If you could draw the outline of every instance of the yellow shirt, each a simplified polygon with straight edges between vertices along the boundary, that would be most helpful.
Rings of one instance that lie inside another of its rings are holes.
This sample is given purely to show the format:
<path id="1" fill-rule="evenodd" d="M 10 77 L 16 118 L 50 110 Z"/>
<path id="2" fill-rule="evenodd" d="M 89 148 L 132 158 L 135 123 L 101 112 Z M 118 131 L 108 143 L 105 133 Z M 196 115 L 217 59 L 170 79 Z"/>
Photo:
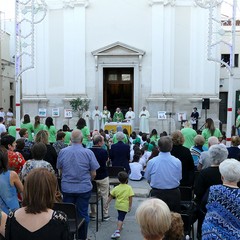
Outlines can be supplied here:
<path id="1" fill-rule="evenodd" d="M 128 212 L 129 210 L 129 197 L 134 196 L 134 194 L 133 190 L 131 186 L 127 184 L 120 184 L 117 186 L 110 192 L 111 196 L 115 197 L 116 198 L 115 207 L 116 209 L 121 211 Z"/>

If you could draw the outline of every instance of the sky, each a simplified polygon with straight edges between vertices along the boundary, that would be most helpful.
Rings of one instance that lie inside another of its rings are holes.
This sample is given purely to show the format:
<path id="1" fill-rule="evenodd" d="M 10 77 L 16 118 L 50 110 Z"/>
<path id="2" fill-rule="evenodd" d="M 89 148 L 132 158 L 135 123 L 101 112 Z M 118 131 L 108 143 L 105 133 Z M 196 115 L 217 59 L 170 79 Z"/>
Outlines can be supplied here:
<path id="1" fill-rule="evenodd" d="M 14 20 L 15 8 L 15 0 L 0 0 L 0 11 L 5 13 L 0 15 L 3 15 L 0 17 L 6 19 L 10 19 Z M 222 14 L 226 15 L 230 15 L 228 14 L 232 12 L 231 11 L 232 7 L 227 4 L 228 3 L 223 3 L 222 8 Z M 237 13 L 237 17 L 240 18 L 240 0 L 237 0 L 238 6 Z M 224 0 L 224 2 L 228 2 L 232 3 L 234 1 L 232 0 Z"/>

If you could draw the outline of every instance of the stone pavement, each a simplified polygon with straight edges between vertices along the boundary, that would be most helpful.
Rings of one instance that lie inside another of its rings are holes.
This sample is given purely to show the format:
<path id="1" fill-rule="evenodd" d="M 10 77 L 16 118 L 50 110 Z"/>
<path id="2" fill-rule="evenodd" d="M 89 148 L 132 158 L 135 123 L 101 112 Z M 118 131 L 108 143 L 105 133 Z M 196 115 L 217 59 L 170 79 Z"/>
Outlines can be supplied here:
<path id="1" fill-rule="evenodd" d="M 135 194 L 133 199 L 132 210 L 126 216 L 124 223 L 124 228 L 121 233 L 121 240 L 140 240 L 144 238 L 141 235 L 140 229 L 135 219 L 135 214 L 136 210 L 140 203 L 148 197 L 150 189 L 149 185 L 145 179 L 141 181 L 133 181 L 129 180 L 129 183 L 132 187 Z M 88 238 L 91 240 L 110 240 L 113 233 L 116 229 L 117 217 L 117 212 L 114 207 L 115 203 L 114 199 L 110 204 L 109 211 L 109 215 L 112 217 L 106 222 L 99 221 L 99 229 L 96 234 L 96 222 L 91 220 L 89 227 Z M 101 219 L 101 214 L 99 214 L 99 215 Z"/>

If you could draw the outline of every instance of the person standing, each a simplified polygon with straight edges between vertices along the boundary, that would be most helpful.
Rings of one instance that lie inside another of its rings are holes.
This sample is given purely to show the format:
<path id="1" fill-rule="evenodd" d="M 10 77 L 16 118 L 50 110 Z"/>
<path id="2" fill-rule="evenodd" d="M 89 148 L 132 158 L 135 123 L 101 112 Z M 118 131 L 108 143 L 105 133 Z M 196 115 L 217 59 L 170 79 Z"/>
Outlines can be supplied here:
<path id="1" fill-rule="evenodd" d="M 7 119 L 7 125 L 9 125 L 9 124 L 13 118 L 13 112 L 12 108 L 9 108 L 7 114 L 6 113 Z"/>
<path id="2" fill-rule="evenodd" d="M 183 146 L 189 148 L 189 149 L 196 144 L 194 144 L 194 139 L 197 135 L 197 132 L 193 129 L 192 129 L 190 124 L 187 120 L 184 124 L 184 128 L 182 129 L 181 130 L 182 135 L 183 133 L 184 138 L 184 142 Z"/>
<path id="3" fill-rule="evenodd" d="M 3 117 L 3 124 L 5 121 L 5 115 L 4 108 L 1 107 L 0 110 L 0 117 Z"/>
<path id="4" fill-rule="evenodd" d="M 105 123 L 109 121 L 110 119 L 111 121 L 111 114 L 109 110 L 108 111 L 107 106 L 104 106 L 103 112 L 101 114 L 101 128 L 104 129 L 105 125 Z"/>
<path id="5" fill-rule="evenodd" d="M 82 142 L 82 144 L 86 147 L 88 147 L 88 143 L 89 143 L 91 139 L 90 135 L 90 131 L 88 127 L 86 125 L 86 121 L 82 118 L 80 118 L 77 123 L 76 125 L 77 129 L 81 130 L 83 139 Z"/>
<path id="6" fill-rule="evenodd" d="M 123 227 L 123 222 L 127 213 L 131 211 L 132 203 L 132 198 L 134 194 L 132 187 L 128 184 L 128 174 L 123 171 L 118 173 L 118 177 L 120 184 L 112 189 L 109 196 L 108 200 L 105 206 L 106 209 L 113 198 L 116 198 L 115 204 L 115 208 L 116 208 L 118 212 L 118 216 L 117 229 L 112 235 L 111 238 L 113 239 L 120 238 L 120 233 Z"/>
<path id="7" fill-rule="evenodd" d="M 107 150 L 103 149 L 102 147 L 104 143 L 104 139 L 103 136 L 99 135 L 95 135 L 93 138 L 93 145 L 90 149 L 94 154 L 100 166 L 100 168 L 96 170 L 96 175 L 95 180 L 100 191 L 101 195 L 103 199 L 103 205 L 105 206 L 108 199 L 109 191 L 109 180 L 107 168 L 108 157 L 108 153 Z M 96 205 L 91 204 L 91 213 L 90 218 L 92 219 L 96 219 Z M 108 209 L 109 208 L 104 208 L 103 213 L 104 214 L 103 219 L 105 221 L 109 220 Z"/>
<path id="8" fill-rule="evenodd" d="M 4 132 L 6 132 L 6 128 L 4 124 L 3 125 L 4 120 L 3 117 L 0 117 L 0 134 Z"/>
<path id="9" fill-rule="evenodd" d="M 149 132 L 149 119 L 150 115 L 148 111 L 148 109 L 147 111 L 145 105 L 139 115 L 140 121 L 140 125 L 139 129 L 141 132 L 149 134 L 150 130 Z"/>
<path id="10" fill-rule="evenodd" d="M 152 189 L 150 193 L 151 197 L 155 197 L 161 199 L 167 204 L 171 211 L 180 212 L 180 201 L 181 197 L 179 188 L 180 182 L 182 178 L 182 165 L 181 161 L 177 158 L 171 155 L 171 151 L 173 146 L 172 138 L 168 136 L 164 136 L 159 139 L 158 144 L 160 152 L 158 156 L 153 158 L 148 162 L 144 176 L 148 181 Z"/>
<path id="11" fill-rule="evenodd" d="M 87 128 L 90 130 L 90 126 L 91 112 L 89 110 L 85 110 L 87 111 L 84 111 L 82 116 L 86 123 Z"/>
<path id="12" fill-rule="evenodd" d="M 236 123 L 237 133 L 239 137 L 240 135 L 240 108 L 238 108 L 237 113 L 238 115 L 236 119 Z"/>
<path id="13" fill-rule="evenodd" d="M 127 173 L 130 171 L 129 161 L 130 159 L 130 147 L 128 144 L 124 144 L 123 139 L 124 141 L 125 136 L 123 132 L 117 132 L 116 134 L 116 138 L 118 142 L 115 144 L 111 145 L 110 153 L 110 157 L 112 164 L 112 166 L 120 166 L 124 167 Z"/>
<path id="14" fill-rule="evenodd" d="M 198 127 L 198 123 L 199 113 L 197 111 L 197 107 L 195 107 L 194 106 L 193 111 L 191 114 L 191 120 L 192 128 L 197 131 Z"/>
<path id="15" fill-rule="evenodd" d="M 53 118 L 51 117 L 47 117 L 45 121 L 44 131 L 45 129 L 49 134 L 49 143 L 52 144 L 55 142 L 56 142 L 56 137 L 57 131 L 53 123 Z"/>
<path id="16" fill-rule="evenodd" d="M 21 124 L 20 128 L 26 128 L 28 132 L 28 140 L 32 142 L 33 141 L 33 137 L 32 134 L 34 131 L 33 125 L 30 121 L 30 117 L 29 114 L 25 114 L 24 117 L 23 122 Z"/>
<path id="17" fill-rule="evenodd" d="M 99 132 L 100 128 L 100 118 L 101 120 L 100 114 L 101 114 L 99 110 L 98 111 L 98 106 L 95 106 L 95 110 L 92 112 L 93 126 L 93 130 L 98 130 Z"/>
<path id="18" fill-rule="evenodd" d="M 34 129 L 34 136 L 36 136 L 36 135 L 39 131 L 44 129 L 44 124 L 41 124 L 40 119 L 40 117 L 39 116 L 35 116 Z"/>
<path id="19" fill-rule="evenodd" d="M 202 131 L 202 135 L 205 139 L 205 146 L 209 145 L 208 144 L 208 139 L 212 136 L 214 136 L 218 138 L 218 140 L 221 136 L 222 138 L 222 134 L 220 130 L 214 126 L 214 123 L 212 119 L 211 118 L 207 118 L 206 121 L 205 125 L 205 129 Z"/>
<path id="20" fill-rule="evenodd" d="M 116 109 L 116 111 L 113 116 L 113 122 L 122 122 L 124 119 L 123 113 L 121 111 L 119 107 Z"/>
<path id="21" fill-rule="evenodd" d="M 132 132 L 134 129 L 134 125 L 135 113 L 133 112 L 131 107 L 129 107 L 129 111 L 125 114 L 125 119 L 129 120 L 131 124 L 132 128 Z"/>
<path id="22" fill-rule="evenodd" d="M 62 176 L 61 185 L 63 196 L 63 202 L 73 203 L 76 204 L 78 216 L 85 219 L 84 223 L 79 230 L 79 239 L 87 239 L 87 232 L 89 220 L 88 209 L 90 197 L 91 197 L 92 185 L 91 181 L 95 178 L 96 174 L 96 170 L 100 167 L 94 154 L 91 150 L 87 149 L 82 146 L 82 134 L 80 130 L 74 129 L 71 135 L 71 145 L 61 150 L 58 156 L 57 164 L 57 168 L 62 172 Z"/>

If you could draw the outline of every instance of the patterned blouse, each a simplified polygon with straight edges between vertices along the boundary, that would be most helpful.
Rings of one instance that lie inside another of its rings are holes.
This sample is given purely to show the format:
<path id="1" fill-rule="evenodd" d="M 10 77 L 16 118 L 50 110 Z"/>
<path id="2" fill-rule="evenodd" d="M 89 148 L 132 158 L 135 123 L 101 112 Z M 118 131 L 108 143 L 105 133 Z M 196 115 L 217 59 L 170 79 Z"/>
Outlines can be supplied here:
<path id="1" fill-rule="evenodd" d="M 54 175 L 55 173 L 55 172 L 51 164 L 47 162 L 44 160 L 28 160 L 24 165 L 20 174 L 20 179 L 23 180 L 24 180 L 32 169 L 41 168 L 47 168 L 48 170 L 49 171 L 53 173 Z"/>
<path id="2" fill-rule="evenodd" d="M 25 164 L 25 160 L 21 153 L 17 152 L 9 151 L 8 149 L 8 156 L 9 170 L 13 170 L 14 171 L 18 174 L 20 173 L 23 166 Z"/>
<path id="3" fill-rule="evenodd" d="M 207 213 L 204 220 L 202 228 L 202 240 L 208 240 L 213 239 L 218 240 L 223 239 L 240 240 L 240 188 L 233 188 L 222 185 L 213 185 L 210 189 L 207 207 Z"/>

